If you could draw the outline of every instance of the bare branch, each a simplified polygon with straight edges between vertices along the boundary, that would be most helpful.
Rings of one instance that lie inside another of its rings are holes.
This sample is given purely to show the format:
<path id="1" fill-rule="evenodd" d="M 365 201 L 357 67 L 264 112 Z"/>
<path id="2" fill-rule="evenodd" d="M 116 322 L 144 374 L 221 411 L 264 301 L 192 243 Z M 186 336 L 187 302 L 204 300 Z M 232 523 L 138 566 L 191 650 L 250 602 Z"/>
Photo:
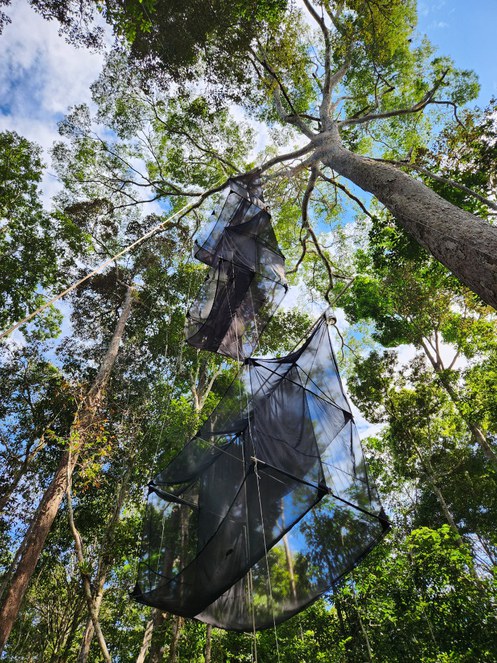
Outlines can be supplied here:
<path id="1" fill-rule="evenodd" d="M 251 55 L 263 68 L 268 73 L 270 77 L 277 85 L 273 93 L 274 102 L 278 114 L 282 120 L 298 127 L 308 138 L 312 138 L 315 134 L 304 122 L 300 114 L 296 111 L 285 87 L 277 74 L 268 63 L 266 55 L 262 60 L 252 48 Z M 283 106 L 281 99 L 281 93 L 292 113 L 287 114 Z M 261 75 L 255 63 L 252 64 L 260 77 Z M 259 44 L 262 52 L 264 53 L 263 45 Z"/>
<path id="2" fill-rule="evenodd" d="M 341 190 L 352 200 L 358 205 L 365 215 L 366 214 L 370 219 L 374 218 L 368 210 L 360 199 L 350 192 L 348 188 L 340 182 L 335 179 L 326 176 L 320 169 L 319 174 L 320 178 L 329 183 L 332 184 Z"/>
<path id="3" fill-rule="evenodd" d="M 339 126 L 344 126 L 361 124 L 366 123 L 380 119 L 384 119 L 392 117 L 399 116 L 421 112 L 429 103 L 440 103 L 433 100 L 433 97 L 441 85 L 449 70 L 446 70 L 430 91 L 429 90 L 421 100 L 409 108 L 398 109 L 381 113 L 370 113 L 361 117 L 352 117 L 339 122 Z M 440 102 L 444 104 L 448 102 Z"/>
<path id="4" fill-rule="evenodd" d="M 323 35 L 325 58 L 324 67 L 325 77 L 324 84 L 321 88 L 322 94 L 322 101 L 320 107 L 320 116 L 322 125 L 326 129 L 328 128 L 331 120 L 330 115 L 335 106 L 331 102 L 331 95 L 334 89 L 344 77 L 350 66 L 350 49 L 345 62 L 333 75 L 331 74 L 332 56 L 332 51 L 330 35 L 330 31 L 323 17 L 319 15 L 309 0 L 304 0 L 304 4 L 311 15 L 320 28 Z M 333 20 L 337 18 L 330 16 Z"/>
<path id="5" fill-rule="evenodd" d="M 305 257 L 307 250 L 307 241 L 305 238 L 301 238 L 300 241 L 302 248 L 302 252 L 295 265 L 292 269 L 286 271 L 286 274 L 292 274 L 297 272 Z"/>
<path id="6" fill-rule="evenodd" d="M 149 103 L 153 111 L 156 120 L 166 127 L 169 132 L 185 137 L 201 152 L 216 159 L 224 166 L 235 172 L 238 170 L 237 166 L 228 160 L 210 147 L 205 147 L 198 143 L 190 133 L 183 128 L 172 128 L 167 124 L 163 118 L 161 118 L 157 111 L 156 105 L 151 102 Z"/>
<path id="7" fill-rule="evenodd" d="M 331 46 L 330 33 L 323 17 L 319 15 L 312 5 L 308 0 L 304 0 L 304 4 L 311 15 L 320 28 L 323 35 L 325 56 L 324 68 L 325 76 L 324 84 L 322 90 L 322 100 L 320 108 L 320 114 L 321 122 L 325 128 L 329 119 L 329 114 L 331 99 Z"/>
<path id="8" fill-rule="evenodd" d="M 277 171 L 273 174 L 266 176 L 264 180 L 269 180 L 274 179 L 280 177 L 293 177 L 301 171 L 313 166 L 316 164 L 317 160 L 315 155 L 311 155 L 309 158 L 301 162 L 296 166 Z"/>
<path id="9" fill-rule="evenodd" d="M 330 264 L 329 260 L 322 250 L 317 237 L 312 227 L 309 222 L 308 213 L 308 208 L 312 193 L 314 189 L 318 176 L 319 172 L 317 167 L 313 167 L 311 171 L 306 189 L 304 195 L 302 203 L 302 226 L 309 234 L 315 247 L 316 251 L 324 265 L 328 275 L 329 283 L 328 287 L 324 296 L 327 302 L 330 303 L 329 297 L 334 283 L 334 274 Z"/>
<path id="10" fill-rule="evenodd" d="M 347 59 L 345 63 L 332 75 L 330 77 L 330 95 L 333 90 L 341 81 L 347 72 L 351 65 L 350 59 Z"/>
<path id="11" fill-rule="evenodd" d="M 456 121 L 459 125 L 460 127 L 466 131 L 466 126 L 462 123 L 457 114 L 457 105 L 455 102 L 448 100 L 433 100 L 431 103 L 435 104 L 451 106 L 453 110 L 453 114 Z"/>
<path id="12" fill-rule="evenodd" d="M 273 93 L 273 98 L 277 112 L 281 119 L 283 121 L 298 127 L 308 138 L 312 138 L 315 134 L 303 121 L 301 117 L 298 113 L 287 114 L 283 106 L 281 99 L 281 86 L 276 88 Z M 284 96 L 288 103 L 287 97 L 284 93 Z M 279 80 L 277 85 L 280 85 Z"/>
<path id="13" fill-rule="evenodd" d="M 328 15 L 337 31 L 342 32 L 342 27 L 339 22 L 340 12 L 341 14 L 341 9 L 339 6 L 336 12 L 333 12 L 331 8 L 328 0 L 327 0 L 322 3 Z"/>
<path id="14" fill-rule="evenodd" d="M 315 147 L 313 143 L 309 143 L 301 148 L 292 152 L 282 154 L 272 158 L 263 164 L 259 167 L 254 169 L 246 174 L 252 174 L 258 172 L 263 172 L 269 169 L 275 165 L 279 163 L 296 159 L 304 155 L 313 150 Z"/>

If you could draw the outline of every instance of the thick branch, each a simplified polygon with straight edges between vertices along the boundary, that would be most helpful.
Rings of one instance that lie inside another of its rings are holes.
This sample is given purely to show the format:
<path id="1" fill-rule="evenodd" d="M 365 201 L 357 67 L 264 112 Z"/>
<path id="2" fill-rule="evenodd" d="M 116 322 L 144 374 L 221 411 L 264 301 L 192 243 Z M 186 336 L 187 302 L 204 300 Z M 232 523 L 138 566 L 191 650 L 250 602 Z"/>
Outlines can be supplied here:
<path id="1" fill-rule="evenodd" d="M 306 159 L 295 166 L 277 171 L 270 175 L 267 175 L 265 179 L 267 180 L 274 179 L 280 177 L 287 177 L 292 178 L 300 172 L 308 168 L 316 165 L 316 159 L 314 155 L 312 155 Z"/>
<path id="2" fill-rule="evenodd" d="M 292 152 L 282 154 L 272 158 L 260 166 L 250 171 L 246 174 L 253 174 L 262 172 L 266 171 L 275 165 L 282 162 L 287 161 L 293 160 L 299 158 L 302 156 L 315 149 L 313 143 L 308 143 L 307 145 L 299 149 Z"/>
<path id="3" fill-rule="evenodd" d="M 331 81 L 331 43 L 329 30 L 322 16 L 318 14 L 312 5 L 308 0 L 304 0 L 304 3 L 309 12 L 320 28 L 323 35 L 325 54 L 325 60 L 324 64 L 325 78 L 322 90 L 322 100 L 320 108 L 320 114 L 321 122 L 326 129 L 329 118 L 331 99 L 331 92 L 333 87 Z"/>

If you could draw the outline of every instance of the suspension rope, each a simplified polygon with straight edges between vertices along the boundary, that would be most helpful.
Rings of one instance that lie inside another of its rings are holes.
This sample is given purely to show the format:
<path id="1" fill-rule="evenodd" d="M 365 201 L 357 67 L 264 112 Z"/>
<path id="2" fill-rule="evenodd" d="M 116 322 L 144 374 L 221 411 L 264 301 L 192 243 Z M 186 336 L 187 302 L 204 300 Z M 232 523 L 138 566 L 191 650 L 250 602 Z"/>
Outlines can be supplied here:
<path id="1" fill-rule="evenodd" d="M 264 523 L 262 500 L 260 488 L 260 477 L 257 466 L 258 462 L 257 459 L 254 459 L 254 471 L 256 479 L 256 483 L 257 489 L 259 506 L 261 518 L 261 526 L 263 538 L 263 544 L 264 546 L 268 588 L 271 605 L 271 616 L 272 616 L 277 658 L 278 663 L 280 663 L 279 641 L 278 638 L 274 607 L 274 598 L 272 588 L 271 577 L 265 528 Z"/>
<path id="2" fill-rule="evenodd" d="M 255 610 L 255 600 L 252 567 L 248 569 L 248 589 L 250 604 L 250 613 L 252 624 L 253 663 L 258 663 L 258 654 Z M 239 364 L 243 361 L 240 355 L 240 340 L 237 320 L 235 319 L 236 311 L 232 311 L 229 294 L 227 300 L 229 312 L 229 316 L 233 326 L 235 335 L 236 353 L 236 359 Z M 249 559 L 251 555 L 250 542 L 250 528 L 248 522 L 246 522 L 247 541 L 246 539 L 247 557 Z M 245 469 L 247 467 L 246 450 L 243 438 L 242 441 L 242 462 Z M 244 485 L 245 507 L 246 519 L 248 515 L 247 506 L 247 492 L 246 475 L 243 481 Z M 243 398 L 242 383 L 238 379 L 238 389 L 240 404 L 243 404 Z M 245 408 L 247 412 L 248 417 L 251 417 L 248 411 L 249 405 L 248 394 L 245 400 L 246 404 Z M 237 284 L 234 284 L 235 289 Z"/>
<path id="3" fill-rule="evenodd" d="M 257 490 L 262 532 L 263 537 L 264 555 L 266 565 L 267 583 L 271 608 L 271 614 L 272 618 L 276 649 L 278 663 L 280 663 L 280 658 L 279 645 L 274 608 L 274 600 L 272 588 L 266 536 L 260 487 L 260 476 L 258 470 L 258 461 L 256 455 L 256 450 L 253 443 L 254 439 L 251 426 L 251 412 L 247 412 L 248 416 L 248 427 L 249 437 L 252 443 L 252 451 L 253 455 L 252 459 Z M 256 641 L 255 622 L 254 623 L 254 643 L 256 647 Z M 252 388 L 252 380 L 250 376 L 250 382 Z M 250 365 L 248 368 L 250 374 Z M 251 567 L 250 573 L 253 571 Z"/>

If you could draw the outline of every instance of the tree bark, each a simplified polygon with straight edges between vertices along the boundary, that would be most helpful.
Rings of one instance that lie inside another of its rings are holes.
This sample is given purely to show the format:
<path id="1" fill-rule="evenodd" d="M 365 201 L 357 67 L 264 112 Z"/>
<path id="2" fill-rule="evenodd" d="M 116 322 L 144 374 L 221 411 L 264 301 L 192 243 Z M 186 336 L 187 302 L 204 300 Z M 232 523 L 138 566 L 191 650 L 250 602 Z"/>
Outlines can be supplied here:
<path id="1" fill-rule="evenodd" d="M 355 608 L 356 614 L 359 624 L 360 629 L 366 648 L 369 663 L 373 663 L 373 654 L 370 642 L 367 631 L 363 622 L 354 586 L 352 583 L 351 587 L 352 595 Z"/>
<path id="2" fill-rule="evenodd" d="M 204 663 L 211 663 L 212 643 L 212 625 L 207 623 L 206 630 L 205 640 L 204 659 Z"/>
<path id="3" fill-rule="evenodd" d="M 173 631 L 169 652 L 169 656 L 168 663 L 177 663 L 178 657 L 178 646 L 182 628 L 184 623 L 184 618 L 182 617 L 176 616 L 174 620 Z"/>
<path id="4" fill-rule="evenodd" d="M 150 636 L 150 646 L 149 663 L 161 663 L 164 655 L 165 647 L 165 641 L 164 624 L 168 613 L 163 613 L 161 610 L 154 608 L 152 612 L 152 628 Z"/>
<path id="5" fill-rule="evenodd" d="M 124 303 L 112 338 L 97 375 L 84 401 L 76 415 L 69 436 L 70 449 L 65 450 L 62 454 L 55 474 L 43 496 L 22 543 L 23 552 L 9 588 L 6 592 L 4 601 L 0 611 L 0 655 L 6 643 L 20 608 L 25 593 L 40 556 L 49 533 L 67 489 L 68 478 L 72 476 L 80 454 L 84 450 L 85 440 L 91 431 L 117 356 L 126 324 L 130 316 L 132 307 L 132 287 L 128 286 Z"/>
<path id="6" fill-rule="evenodd" d="M 453 274 L 491 306 L 497 309 L 497 228 L 477 217 L 453 205 L 434 192 L 423 183 L 390 164 L 356 154 L 345 148 L 341 142 L 338 126 L 334 125 L 332 129 L 313 138 L 316 149 L 315 156 L 337 173 L 345 177 L 365 191 L 372 193 L 381 203 L 390 210 L 403 229 L 449 269 Z"/>
<path id="7" fill-rule="evenodd" d="M 2 494 L 0 498 L 0 513 L 4 510 L 10 500 L 11 496 L 17 488 L 21 480 L 27 472 L 30 458 L 28 456 L 22 463 L 18 470 L 14 474 L 12 480 L 9 485 Z"/>
<path id="8" fill-rule="evenodd" d="M 68 477 L 67 497 L 69 521 L 71 532 L 75 541 L 76 552 L 82 578 L 84 594 L 94 631 L 96 634 L 103 657 L 106 663 L 110 663 L 111 659 L 105 639 L 101 629 L 99 619 L 96 611 L 92 591 L 90 574 L 84 568 L 86 561 L 84 556 L 82 539 L 74 521 L 74 515 L 72 506 L 71 485 L 72 484 L 71 477 Z"/>
<path id="9" fill-rule="evenodd" d="M 137 658 L 136 663 L 142 663 L 146 658 L 149 651 L 149 663 L 159 663 L 162 659 L 165 647 L 162 639 L 160 631 L 165 619 L 166 613 L 162 613 L 159 609 L 154 608 L 152 612 L 152 619 L 148 621 L 145 630 L 140 651 Z M 207 365 L 199 366 L 198 364 L 196 373 L 191 376 L 191 387 L 195 412 L 199 414 L 214 384 L 215 379 L 221 372 L 221 367 L 216 367 L 210 375 L 207 375 Z M 182 623 L 179 627 L 173 626 L 173 636 L 170 651 L 170 657 L 174 643 L 174 651 L 178 644 L 173 642 L 179 639 Z"/>
<path id="10" fill-rule="evenodd" d="M 111 548 L 116 527 L 119 522 L 124 501 L 128 493 L 132 464 L 132 460 L 134 455 L 133 452 L 127 456 L 128 464 L 121 482 L 112 515 L 107 525 L 103 538 L 96 576 L 94 584 L 96 588 L 92 593 L 92 609 L 94 618 L 99 619 L 99 615 L 104 592 L 104 587 L 107 577 L 112 565 L 112 557 L 107 553 Z M 79 663 L 87 663 L 92 641 L 95 634 L 94 620 L 91 613 L 88 619 L 83 637 L 81 643 L 77 661 Z"/>
<path id="11" fill-rule="evenodd" d="M 140 651 L 136 659 L 136 663 L 144 663 L 151 643 L 153 632 L 154 622 L 151 618 L 147 623 L 144 634 Z"/>

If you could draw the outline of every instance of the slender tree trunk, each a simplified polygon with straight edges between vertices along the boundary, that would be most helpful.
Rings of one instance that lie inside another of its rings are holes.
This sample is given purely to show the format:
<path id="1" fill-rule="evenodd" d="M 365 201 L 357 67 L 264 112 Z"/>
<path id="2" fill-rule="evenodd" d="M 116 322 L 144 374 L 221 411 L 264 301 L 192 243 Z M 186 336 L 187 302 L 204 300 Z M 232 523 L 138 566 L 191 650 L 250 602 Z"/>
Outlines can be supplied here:
<path id="1" fill-rule="evenodd" d="M 112 338 L 97 375 L 72 425 L 69 437 L 70 448 L 63 452 L 54 476 L 43 496 L 22 543 L 23 551 L 0 611 L 0 653 L 2 652 L 20 608 L 25 593 L 61 503 L 67 490 L 68 480 L 72 475 L 80 454 L 84 448 L 86 437 L 90 434 L 119 350 L 125 327 L 131 313 L 132 305 L 132 287 L 128 286 L 124 303 Z"/>
<path id="2" fill-rule="evenodd" d="M 207 623 L 206 630 L 205 640 L 204 659 L 204 663 L 211 663 L 212 643 L 212 625 Z"/>
<path id="3" fill-rule="evenodd" d="M 458 545 L 463 545 L 463 541 L 456 523 L 453 517 L 437 482 L 434 470 L 429 459 L 423 455 L 418 446 L 414 444 L 414 448 L 419 459 L 423 467 L 426 476 L 434 492 L 447 522 L 456 535 Z"/>
<path id="4" fill-rule="evenodd" d="M 177 663 L 178 657 L 178 646 L 181 633 L 184 622 L 184 618 L 178 616 L 174 618 L 173 632 L 169 652 L 169 656 L 168 663 Z"/>
<path id="5" fill-rule="evenodd" d="M 333 598 L 333 602 L 336 609 L 341 631 L 342 637 L 345 642 L 348 638 L 348 632 L 346 627 L 342 609 L 341 602 L 336 593 L 334 591 Z M 345 651 L 346 659 L 348 660 L 349 651 L 349 647 L 346 641 L 345 647 Z"/>
<path id="6" fill-rule="evenodd" d="M 154 623 L 152 618 L 147 623 L 144 634 L 140 651 L 136 659 L 136 663 L 144 663 L 149 650 L 152 638 L 153 633 L 153 629 Z"/>
<path id="7" fill-rule="evenodd" d="M 354 586 L 351 586 L 353 599 L 357 617 L 359 624 L 360 629 L 365 643 L 369 663 L 373 663 L 373 655 L 372 650 L 367 632 L 363 622 Z"/>
<path id="8" fill-rule="evenodd" d="M 461 407 L 461 399 L 448 380 L 444 372 L 442 362 L 440 356 L 435 358 L 429 350 L 426 343 L 422 340 L 421 345 L 435 372 L 443 388 L 446 391 L 461 417 L 470 430 L 476 443 L 479 445 L 487 459 L 491 462 L 497 471 L 497 454 L 490 444 L 487 438 L 481 429 L 475 424 L 468 420 Z"/>
<path id="9" fill-rule="evenodd" d="M 287 568 L 289 575 L 290 583 L 290 587 L 292 594 L 292 596 L 296 601 L 297 597 L 295 575 L 292 557 L 287 535 L 286 532 L 282 538 L 285 554 L 287 564 Z M 286 527 L 284 505 L 284 501 L 282 498 L 280 501 L 281 515 L 282 527 L 283 531 Z"/>
<path id="10" fill-rule="evenodd" d="M 124 501 L 128 493 L 131 472 L 133 453 L 128 454 L 128 464 L 121 482 L 111 518 L 108 523 L 103 537 L 95 582 L 94 584 L 96 588 L 92 594 L 92 609 L 94 617 L 98 620 L 104 592 L 104 586 L 112 564 L 112 556 L 108 553 L 112 547 L 112 543 L 116 527 L 119 522 Z M 94 621 L 90 613 L 81 643 L 77 661 L 80 663 L 87 663 L 92 641 L 95 633 Z"/>
<path id="11" fill-rule="evenodd" d="M 165 620 L 165 613 L 153 608 L 152 619 L 147 622 L 141 647 L 136 663 L 142 663 L 146 658 L 148 652 L 150 649 L 149 663 L 160 663 L 164 653 L 164 645 L 162 638 L 161 627 Z M 192 382 L 191 387 L 194 400 L 194 407 L 197 414 L 200 412 L 213 386 L 215 379 L 221 372 L 221 367 L 217 367 L 210 376 L 206 374 L 206 367 L 203 365 L 203 372 L 199 369 L 191 378 Z M 173 642 L 176 637 L 179 640 L 182 624 L 181 623 L 178 629 L 175 625 L 173 631 Z M 180 534 L 185 535 L 181 527 Z M 171 648 L 174 646 L 172 641 Z"/>
<path id="12" fill-rule="evenodd" d="M 24 461 L 19 469 L 14 473 L 14 477 L 9 485 L 5 490 L 0 497 L 0 513 L 3 511 L 20 482 L 22 478 L 26 473 L 28 468 L 28 462 Z"/>
<path id="13" fill-rule="evenodd" d="M 61 661 L 66 662 L 69 658 L 69 653 L 77 630 L 79 625 L 79 618 L 81 613 L 84 606 L 83 601 L 79 598 L 79 605 L 77 610 L 76 610 L 72 619 L 70 631 L 66 640 L 61 656 Z"/>
<path id="14" fill-rule="evenodd" d="M 80 645 L 80 649 L 78 653 L 77 663 L 87 662 L 95 632 L 95 631 L 91 614 L 87 619 L 85 630 Z M 103 596 L 103 591 L 100 591 L 93 599 L 93 606 L 95 617 L 99 620 L 99 613 Z"/>
<path id="15" fill-rule="evenodd" d="M 164 626 L 167 614 L 159 610 L 154 608 L 152 614 L 152 629 L 150 647 L 149 663 L 161 663 L 164 655 L 165 647 L 165 639 Z"/>
<path id="16" fill-rule="evenodd" d="M 17 568 L 19 562 L 24 552 L 26 541 L 26 537 L 25 537 L 15 554 L 14 558 L 11 563 L 3 579 L 2 584 L 0 588 L 0 601 L 2 601 L 3 597 L 9 586 L 12 578 Z"/>
<path id="17" fill-rule="evenodd" d="M 452 273 L 490 305 L 497 309 L 497 229 L 481 219 L 449 203 L 422 183 L 390 164 L 355 154 L 344 147 L 340 138 L 338 127 L 334 125 L 331 131 L 323 133 L 313 139 L 316 146 L 316 157 L 340 175 L 345 177 L 364 190 L 371 193 L 392 212 L 397 221 L 415 240 L 448 268 Z"/>
<path id="18" fill-rule="evenodd" d="M 82 577 L 84 594 L 95 634 L 96 633 L 99 645 L 104 659 L 106 663 L 110 663 L 111 659 L 105 639 L 101 629 L 99 619 L 95 607 L 95 603 L 93 599 L 90 574 L 84 569 L 86 562 L 84 555 L 82 540 L 80 534 L 75 525 L 72 505 L 71 488 L 71 477 L 68 477 L 67 498 L 69 521 L 71 532 L 75 541 L 75 545 L 80 571 Z"/>

